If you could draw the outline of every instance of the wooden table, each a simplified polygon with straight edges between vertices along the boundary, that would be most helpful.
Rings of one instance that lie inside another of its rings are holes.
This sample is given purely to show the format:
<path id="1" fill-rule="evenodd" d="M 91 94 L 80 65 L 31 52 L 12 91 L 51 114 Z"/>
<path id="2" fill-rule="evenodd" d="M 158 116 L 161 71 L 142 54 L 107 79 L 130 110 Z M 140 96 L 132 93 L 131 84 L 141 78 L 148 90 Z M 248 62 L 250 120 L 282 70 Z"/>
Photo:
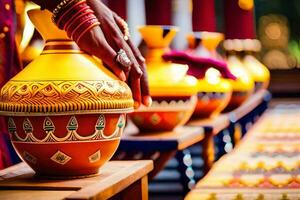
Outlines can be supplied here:
<path id="1" fill-rule="evenodd" d="M 191 169 L 192 167 L 184 162 L 184 158 L 187 154 L 183 150 L 197 144 L 202 145 L 202 157 L 204 161 L 204 172 L 206 173 L 211 167 L 216 159 L 215 158 L 215 143 L 214 139 L 217 138 L 222 142 L 219 146 L 221 150 L 217 156 L 218 158 L 225 153 L 224 148 L 225 144 L 222 140 L 223 134 L 218 134 L 226 129 L 232 130 L 233 128 L 232 135 L 236 134 L 235 127 L 243 117 L 250 115 L 252 116 L 252 112 L 264 102 L 269 93 L 268 91 L 262 90 L 253 95 L 238 109 L 230 113 L 222 114 L 216 118 L 203 120 L 195 120 L 191 121 L 185 126 L 170 132 L 148 133 L 142 133 L 130 122 L 125 130 L 117 153 L 114 159 L 152 159 L 154 162 L 154 170 L 149 175 L 150 179 L 163 169 L 169 160 L 176 155 L 179 165 L 177 169 L 180 173 L 180 180 L 183 187 L 183 191 L 186 192 L 189 190 L 188 184 L 195 178 L 193 176 L 187 177 L 186 173 L 188 168 Z M 199 150 L 199 156 L 200 154 L 200 148 L 197 146 Z"/>
<path id="2" fill-rule="evenodd" d="M 70 199 L 110 199 L 127 200 L 131 199 L 144 200 L 148 200 L 148 182 L 147 175 L 153 168 L 153 162 L 144 160 L 145 161 L 110 161 L 101 168 L 99 175 L 78 179 L 60 180 L 48 179 L 40 177 L 35 177 L 32 169 L 26 164 L 24 162 L 0 171 L 0 200 L 12 200 L 27 200 L 43 199 L 47 200 Z"/>
<path id="3" fill-rule="evenodd" d="M 203 142 L 203 151 L 202 156 L 204 160 L 204 173 L 207 173 L 212 166 L 215 160 L 215 145 L 214 138 L 219 136 L 219 140 L 222 144 L 219 147 L 219 155 L 216 157 L 219 157 L 226 153 L 224 150 L 223 134 L 218 134 L 227 129 L 232 139 L 232 143 L 233 145 L 241 139 L 242 132 L 246 132 L 246 125 L 249 121 L 253 122 L 254 118 L 262 114 L 267 107 L 268 102 L 270 101 L 271 97 L 270 93 L 266 90 L 260 90 L 254 94 L 243 104 L 238 108 L 233 111 L 228 113 L 222 114 L 214 118 L 208 119 L 203 119 L 191 120 L 188 124 L 189 126 L 198 127 L 203 127 L 205 131 L 205 138 Z"/>
<path id="4" fill-rule="evenodd" d="M 205 174 L 209 171 L 213 164 L 215 160 L 215 146 L 214 137 L 219 134 L 219 133 L 223 130 L 230 126 L 230 122 L 228 114 L 221 114 L 215 118 L 207 119 L 193 120 L 188 123 L 189 126 L 198 127 L 203 127 L 205 131 L 205 137 L 202 143 L 202 160 L 203 158 L 205 164 L 203 169 Z"/>
<path id="5" fill-rule="evenodd" d="M 172 131 L 167 132 L 145 133 L 139 132 L 139 130 L 129 121 L 127 126 L 125 130 L 119 147 L 117 152 L 114 157 L 114 159 L 122 160 L 125 159 L 150 159 L 154 161 L 154 169 L 149 175 L 150 178 L 152 178 L 165 167 L 165 164 L 172 158 L 176 155 L 176 157 L 179 162 L 178 170 L 181 176 L 181 183 L 187 192 L 188 190 L 188 184 L 191 178 L 186 176 L 186 171 L 189 166 L 184 164 L 183 160 L 185 155 L 181 151 L 191 146 L 204 140 L 204 129 L 201 127 L 191 127 L 187 126 L 179 127 Z"/>

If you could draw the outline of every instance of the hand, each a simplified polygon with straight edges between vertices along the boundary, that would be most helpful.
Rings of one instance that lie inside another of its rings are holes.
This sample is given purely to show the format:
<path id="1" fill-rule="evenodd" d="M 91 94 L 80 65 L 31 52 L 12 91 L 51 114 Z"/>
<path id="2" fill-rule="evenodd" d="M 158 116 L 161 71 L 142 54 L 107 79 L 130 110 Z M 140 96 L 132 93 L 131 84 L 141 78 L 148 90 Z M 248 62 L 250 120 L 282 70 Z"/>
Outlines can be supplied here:
<path id="1" fill-rule="evenodd" d="M 87 0 L 88 4 L 94 12 L 100 23 L 100 25 L 93 28 L 82 36 L 78 42 L 79 47 L 90 54 L 94 55 L 102 60 L 110 70 L 116 74 L 121 80 L 126 81 L 129 85 L 131 87 L 136 109 L 142 103 L 147 106 L 151 105 L 152 100 L 149 94 L 148 83 L 145 61 L 138 49 L 133 44 L 129 38 L 124 39 L 125 29 L 124 24 L 124 20 L 114 13 L 99 0 Z M 116 60 L 117 52 L 122 48 L 126 53 L 130 61 L 130 66 L 125 66 Z"/>

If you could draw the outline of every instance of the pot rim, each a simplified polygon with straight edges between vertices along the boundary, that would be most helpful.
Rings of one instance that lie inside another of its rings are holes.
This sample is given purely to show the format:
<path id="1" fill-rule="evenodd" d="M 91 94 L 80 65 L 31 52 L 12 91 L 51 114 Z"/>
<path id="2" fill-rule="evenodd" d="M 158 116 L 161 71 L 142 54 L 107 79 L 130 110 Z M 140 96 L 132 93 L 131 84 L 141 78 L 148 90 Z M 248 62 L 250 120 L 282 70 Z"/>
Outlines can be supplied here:
<path id="1" fill-rule="evenodd" d="M 100 113 L 107 114 L 115 114 L 130 113 L 134 111 L 134 110 L 131 106 L 131 108 L 115 109 L 112 109 L 86 110 L 69 111 L 61 112 L 20 112 L 4 111 L 0 111 L 0 115 L 5 116 L 54 116 L 73 115 L 77 115 L 96 114 L 102 114 Z"/>

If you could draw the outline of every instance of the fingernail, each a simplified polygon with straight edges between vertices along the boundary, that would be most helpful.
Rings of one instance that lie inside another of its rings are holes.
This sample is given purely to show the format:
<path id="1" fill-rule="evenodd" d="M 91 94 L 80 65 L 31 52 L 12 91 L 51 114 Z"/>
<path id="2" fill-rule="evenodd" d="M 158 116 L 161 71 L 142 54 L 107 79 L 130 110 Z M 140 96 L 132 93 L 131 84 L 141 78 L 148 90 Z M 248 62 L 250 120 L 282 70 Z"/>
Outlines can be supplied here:
<path id="1" fill-rule="evenodd" d="M 152 104 L 152 98 L 149 96 L 144 96 L 143 99 L 144 105 L 148 107 L 150 107 Z"/>
<path id="2" fill-rule="evenodd" d="M 139 59 L 143 62 L 145 62 L 145 58 L 143 56 L 139 56 Z"/>
<path id="3" fill-rule="evenodd" d="M 140 107 L 140 103 L 136 101 L 134 101 L 134 109 L 138 109 Z"/>
<path id="4" fill-rule="evenodd" d="M 120 74 L 119 73 L 119 77 L 122 81 L 126 81 L 126 76 L 124 72 L 122 70 Z"/>
<path id="5" fill-rule="evenodd" d="M 138 69 L 138 73 L 141 75 L 143 75 L 143 71 L 141 69 L 141 65 Z"/>

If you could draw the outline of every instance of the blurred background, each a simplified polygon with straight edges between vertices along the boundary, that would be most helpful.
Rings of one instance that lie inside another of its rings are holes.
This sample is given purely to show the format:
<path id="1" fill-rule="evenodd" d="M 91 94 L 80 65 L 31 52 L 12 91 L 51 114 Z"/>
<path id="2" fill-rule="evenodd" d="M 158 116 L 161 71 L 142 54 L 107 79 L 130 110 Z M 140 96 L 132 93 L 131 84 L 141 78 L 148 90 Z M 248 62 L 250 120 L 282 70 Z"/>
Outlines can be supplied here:
<path id="1" fill-rule="evenodd" d="M 262 49 L 260 52 L 260 59 L 271 71 L 271 82 L 270 89 L 274 97 L 278 96 L 283 97 L 300 96 L 300 42 L 300 5 L 299 0 L 255 0 L 255 17 L 257 38 L 261 41 Z M 192 31 L 192 10 L 193 6 L 191 0 L 172 0 L 171 24 L 180 27 L 180 31 L 173 42 L 172 47 L 176 49 L 182 49 L 186 47 L 186 42 L 185 35 Z M 123 17 L 127 18 L 133 40 L 138 45 L 140 41 L 140 35 L 135 28 L 146 23 L 144 0 L 127 0 L 126 13 Z M 224 29 L 223 18 L 224 14 L 223 7 L 224 0 L 215 0 L 217 20 L 217 30 L 222 33 Z M 114 4 L 107 1 L 108 5 L 117 4 L 125 0 L 113 0 Z"/>
<path id="2" fill-rule="evenodd" d="M 261 40 L 262 49 L 259 53 L 259 60 L 265 64 L 271 71 L 271 79 L 270 90 L 274 97 L 289 97 L 300 96 L 300 45 L 299 41 L 300 35 L 300 5 L 299 0 L 255 0 L 255 18 L 257 39 Z M 157 18 L 161 17 L 165 18 L 169 16 L 171 25 L 179 26 L 180 30 L 172 44 L 172 48 L 177 49 L 183 49 L 187 47 L 186 34 L 192 32 L 192 18 L 193 0 L 160 0 L 171 2 L 171 6 L 170 11 L 160 9 L 151 11 L 157 15 Z M 145 0 L 103 0 L 111 9 L 115 11 L 128 22 L 132 39 L 136 45 L 140 45 L 141 39 L 136 27 L 146 24 L 146 17 Z M 224 32 L 224 0 L 215 0 L 217 23 L 216 31 Z M 24 13 L 24 0 L 16 0 L 17 12 L 20 14 L 19 17 Z M 26 57 L 32 57 L 32 51 L 23 51 L 23 56 L 25 63 L 29 62 L 30 58 L 26 61 Z M 27 47 L 38 46 L 42 47 L 42 40 L 32 40 L 31 42 L 36 44 L 30 45 Z M 22 41 L 21 48 L 27 46 L 28 41 Z M 23 31 L 30 36 L 30 29 Z M 28 9 L 33 6 L 27 6 L 26 9 Z M 36 31 L 34 34 L 39 35 Z M 40 53 L 37 50 L 36 54 Z"/>

